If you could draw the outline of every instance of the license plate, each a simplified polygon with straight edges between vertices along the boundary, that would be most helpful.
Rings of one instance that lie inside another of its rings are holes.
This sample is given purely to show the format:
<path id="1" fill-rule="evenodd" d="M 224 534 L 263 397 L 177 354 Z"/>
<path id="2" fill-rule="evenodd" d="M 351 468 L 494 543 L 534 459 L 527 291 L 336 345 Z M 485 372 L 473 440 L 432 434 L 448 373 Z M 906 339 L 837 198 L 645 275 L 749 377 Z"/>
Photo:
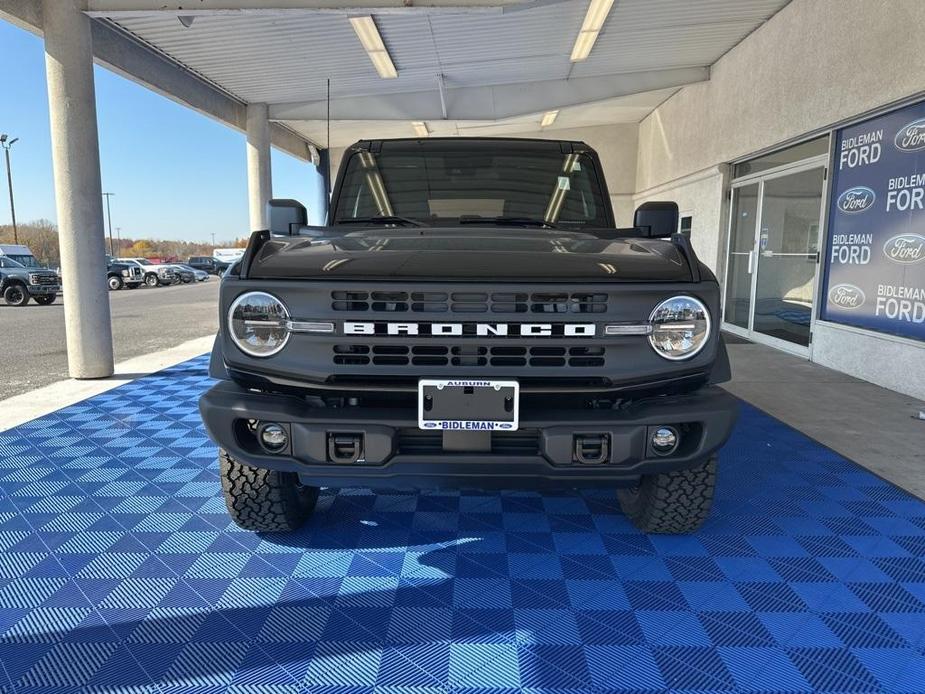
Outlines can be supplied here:
<path id="1" fill-rule="evenodd" d="M 514 431 L 518 429 L 519 407 L 519 383 L 513 380 L 449 379 L 420 379 L 419 384 L 418 410 L 419 418 L 419 428 L 423 430 L 454 431 Z"/>

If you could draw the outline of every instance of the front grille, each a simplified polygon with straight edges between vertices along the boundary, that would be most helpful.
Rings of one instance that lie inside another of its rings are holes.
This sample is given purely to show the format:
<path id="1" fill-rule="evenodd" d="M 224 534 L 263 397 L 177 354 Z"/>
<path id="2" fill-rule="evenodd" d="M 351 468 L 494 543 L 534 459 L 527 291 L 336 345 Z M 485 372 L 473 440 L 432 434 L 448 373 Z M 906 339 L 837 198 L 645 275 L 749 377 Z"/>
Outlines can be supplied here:
<path id="1" fill-rule="evenodd" d="M 581 368 L 602 367 L 605 362 L 605 348 L 601 346 L 503 346 L 415 344 L 411 345 L 374 345 L 353 343 L 334 345 L 333 350 L 333 363 L 340 366 L 352 366 L 371 365 L 380 366 L 443 366 L 466 367 L 566 367 Z"/>
<path id="2" fill-rule="evenodd" d="M 539 454 L 539 437 L 537 429 L 524 429 L 519 431 L 509 432 L 491 432 L 491 449 L 490 454 L 496 455 L 529 456 Z M 399 430 L 397 443 L 398 453 L 406 455 L 436 455 L 445 453 L 443 447 L 442 432 L 436 431 L 425 431 L 409 428 L 404 428 Z"/>
<path id="3" fill-rule="evenodd" d="M 332 309 L 336 311 L 399 313 L 403 312 L 472 314 L 499 313 L 581 314 L 606 312 L 608 295 L 604 293 L 579 292 L 575 293 L 563 292 L 530 293 L 522 292 L 421 292 L 387 291 L 340 290 L 331 292 Z"/>
<path id="4" fill-rule="evenodd" d="M 30 283 L 34 285 L 40 285 L 49 286 L 58 284 L 58 279 L 56 275 L 40 274 L 30 274 Z"/>

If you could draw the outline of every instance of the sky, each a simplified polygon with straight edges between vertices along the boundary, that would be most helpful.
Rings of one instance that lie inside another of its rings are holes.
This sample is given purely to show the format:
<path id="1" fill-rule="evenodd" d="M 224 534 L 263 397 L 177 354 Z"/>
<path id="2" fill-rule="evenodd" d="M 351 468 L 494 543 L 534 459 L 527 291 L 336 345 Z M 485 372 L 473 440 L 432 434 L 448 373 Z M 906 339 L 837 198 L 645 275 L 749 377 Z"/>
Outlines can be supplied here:
<path id="1" fill-rule="evenodd" d="M 245 135 L 98 66 L 95 79 L 103 190 L 114 194 L 111 200 L 112 228 L 121 228 L 121 237 L 199 241 L 230 240 L 248 235 Z M 17 221 L 21 223 L 44 218 L 56 220 L 43 44 L 41 39 L 0 19 L 0 64 L 4 78 L 0 88 L 0 132 L 20 139 L 10 150 Z M 309 208 L 310 221 L 319 224 L 321 184 L 313 166 L 274 149 L 272 153 L 273 196 L 298 199 Z M 12 222 L 5 171 L 0 178 L 0 225 Z"/>

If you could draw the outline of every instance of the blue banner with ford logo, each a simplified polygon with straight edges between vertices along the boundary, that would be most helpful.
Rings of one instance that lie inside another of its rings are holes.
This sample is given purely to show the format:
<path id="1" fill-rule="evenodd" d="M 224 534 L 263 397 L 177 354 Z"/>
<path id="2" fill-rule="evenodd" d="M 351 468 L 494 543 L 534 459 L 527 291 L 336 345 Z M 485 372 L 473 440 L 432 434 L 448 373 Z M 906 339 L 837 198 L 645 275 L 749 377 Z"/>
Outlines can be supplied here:
<path id="1" fill-rule="evenodd" d="M 918 103 L 837 131 L 829 213 L 825 287 L 821 319 L 925 341 L 925 103 Z"/>

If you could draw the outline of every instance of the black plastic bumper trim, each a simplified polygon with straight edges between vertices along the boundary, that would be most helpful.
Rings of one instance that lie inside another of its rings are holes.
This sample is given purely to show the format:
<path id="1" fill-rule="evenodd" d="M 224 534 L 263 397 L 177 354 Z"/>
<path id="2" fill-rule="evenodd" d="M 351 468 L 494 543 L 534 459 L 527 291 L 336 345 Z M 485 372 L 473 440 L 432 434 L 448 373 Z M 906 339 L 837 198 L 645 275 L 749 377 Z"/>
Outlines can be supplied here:
<path id="1" fill-rule="evenodd" d="M 299 397 L 246 391 L 232 382 L 220 382 L 201 397 L 200 410 L 209 436 L 236 459 L 256 467 L 296 472 L 320 486 L 505 487 L 517 488 L 589 486 L 631 484 L 642 475 L 694 466 L 716 451 L 728 439 L 737 416 L 738 407 L 735 398 L 717 387 L 708 387 L 687 395 L 652 398 L 619 410 L 561 410 L 532 408 L 521 413 L 520 428 L 538 430 L 540 443 L 537 455 L 448 452 L 424 455 L 403 453 L 398 447 L 399 430 L 416 426 L 416 413 L 408 408 L 312 407 Z M 235 422 L 250 419 L 288 423 L 292 432 L 291 455 L 267 455 L 241 442 Z M 693 438 L 673 456 L 657 458 L 648 455 L 647 431 L 650 426 L 692 424 Z M 610 456 L 607 464 L 583 465 L 574 461 L 574 435 L 608 435 Z M 363 434 L 363 458 L 350 464 L 329 462 L 327 443 L 331 434 Z"/>

